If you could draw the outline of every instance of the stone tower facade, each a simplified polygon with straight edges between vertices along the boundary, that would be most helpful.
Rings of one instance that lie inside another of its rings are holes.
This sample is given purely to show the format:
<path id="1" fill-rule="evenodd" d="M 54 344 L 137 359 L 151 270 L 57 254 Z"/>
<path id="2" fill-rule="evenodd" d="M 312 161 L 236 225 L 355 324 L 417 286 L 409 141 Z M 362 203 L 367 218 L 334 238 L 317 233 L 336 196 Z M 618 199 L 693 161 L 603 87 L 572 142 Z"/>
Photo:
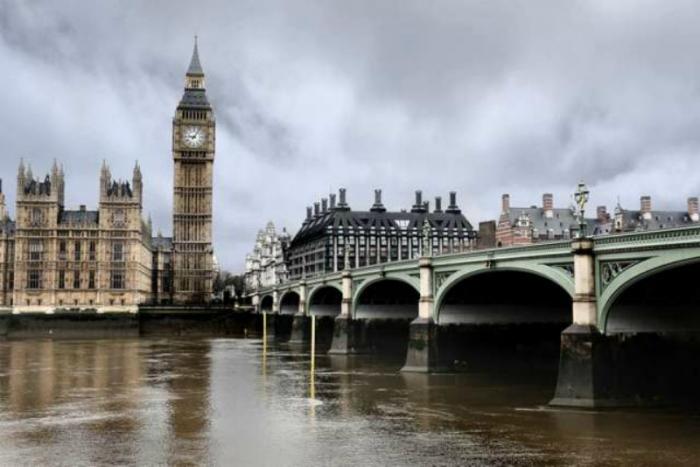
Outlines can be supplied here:
<path id="1" fill-rule="evenodd" d="M 212 208 L 213 167 L 215 151 L 215 121 L 212 108 L 207 99 L 205 87 L 205 76 L 200 63 L 196 40 L 193 53 L 186 75 L 184 94 L 177 108 L 173 121 L 172 142 L 174 165 L 173 237 L 174 285 L 174 301 L 181 304 L 192 303 L 205 303 L 210 301 L 213 289 Z"/>

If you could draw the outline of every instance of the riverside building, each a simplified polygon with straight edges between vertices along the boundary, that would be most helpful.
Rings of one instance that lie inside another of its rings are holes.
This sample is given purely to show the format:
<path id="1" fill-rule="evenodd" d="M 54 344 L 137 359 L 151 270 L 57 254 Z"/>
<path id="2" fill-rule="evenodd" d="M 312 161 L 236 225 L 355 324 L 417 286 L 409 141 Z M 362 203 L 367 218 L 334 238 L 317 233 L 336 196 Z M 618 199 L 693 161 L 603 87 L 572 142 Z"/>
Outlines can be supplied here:
<path id="1" fill-rule="evenodd" d="M 426 228 L 432 254 L 456 253 L 474 248 L 476 244 L 476 233 L 457 205 L 455 192 L 450 192 L 450 204 L 443 211 L 441 198 L 437 196 L 433 212 L 428 203 L 423 201 L 421 191 L 416 191 L 414 204 L 409 211 L 387 211 L 382 202 L 381 190 L 375 190 L 375 202 L 368 211 L 353 211 L 347 202 L 345 189 L 340 189 L 337 204 L 335 193 L 307 208 L 306 218 L 297 234 L 293 238 L 286 256 L 290 279 L 294 280 L 337 271 L 347 268 L 358 268 L 371 265 L 419 258 L 423 253 L 423 239 Z"/>
<path id="2" fill-rule="evenodd" d="M 247 291 L 252 291 L 260 288 L 267 287 L 286 282 L 289 277 L 285 256 L 291 240 L 285 228 L 278 234 L 273 223 L 269 221 L 264 230 L 258 232 L 255 246 L 252 252 L 246 256 L 246 269 L 244 277 L 245 286 Z"/>

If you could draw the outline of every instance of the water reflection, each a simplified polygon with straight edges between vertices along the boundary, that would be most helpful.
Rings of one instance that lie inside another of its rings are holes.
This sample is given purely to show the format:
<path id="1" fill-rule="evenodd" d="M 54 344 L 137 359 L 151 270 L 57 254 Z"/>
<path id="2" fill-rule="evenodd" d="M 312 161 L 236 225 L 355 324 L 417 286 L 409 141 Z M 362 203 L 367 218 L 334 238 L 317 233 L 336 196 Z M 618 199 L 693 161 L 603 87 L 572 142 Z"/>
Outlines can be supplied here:
<path id="1" fill-rule="evenodd" d="M 294 345 L 255 340 L 131 340 L 21 341 L 0 342 L 0 465 L 64 464 L 69 465 L 159 464 L 262 465 L 348 465 L 555 464 L 630 463 L 692 464 L 700 454 L 700 418 L 695 410 L 684 409 L 604 411 L 552 410 L 545 407 L 553 389 L 552 374 L 470 374 L 432 375 L 400 373 L 401 359 L 372 356 L 331 356 L 313 353 L 309 344 Z"/>

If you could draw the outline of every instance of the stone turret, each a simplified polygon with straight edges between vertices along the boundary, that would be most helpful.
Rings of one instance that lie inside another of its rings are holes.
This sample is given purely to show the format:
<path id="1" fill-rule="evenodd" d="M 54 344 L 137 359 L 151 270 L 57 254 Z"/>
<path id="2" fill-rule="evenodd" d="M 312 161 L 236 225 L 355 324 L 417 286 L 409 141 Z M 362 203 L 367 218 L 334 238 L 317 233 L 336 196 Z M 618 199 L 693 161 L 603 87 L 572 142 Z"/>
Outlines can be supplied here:
<path id="1" fill-rule="evenodd" d="M 140 205 L 142 205 L 143 195 L 143 183 L 142 176 L 140 168 L 138 161 L 137 161 L 133 170 L 132 182 L 134 195 L 136 196 Z"/>
<path id="2" fill-rule="evenodd" d="M 2 179 L 0 179 L 0 222 L 8 217 L 6 206 L 5 195 L 2 188 Z"/>

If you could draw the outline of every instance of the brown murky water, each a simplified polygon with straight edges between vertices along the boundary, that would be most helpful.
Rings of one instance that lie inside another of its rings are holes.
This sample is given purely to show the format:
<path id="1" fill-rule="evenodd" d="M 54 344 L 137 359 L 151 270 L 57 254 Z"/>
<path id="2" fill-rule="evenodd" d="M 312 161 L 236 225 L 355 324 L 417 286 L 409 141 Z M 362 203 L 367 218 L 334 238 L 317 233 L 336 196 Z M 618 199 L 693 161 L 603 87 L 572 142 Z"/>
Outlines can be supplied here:
<path id="1" fill-rule="evenodd" d="M 624 410 L 595 412 L 547 409 L 544 405 L 552 395 L 553 375 L 409 375 L 400 373 L 401 359 L 317 356 L 313 372 L 309 353 L 302 348 L 282 344 L 263 346 L 260 340 L 157 340 L 137 339 L 129 340 L 37 341 L 0 341 L 0 465 L 266 465 L 271 466 L 344 465 L 691 465 L 700 463 L 700 411 L 693 409 Z"/>

